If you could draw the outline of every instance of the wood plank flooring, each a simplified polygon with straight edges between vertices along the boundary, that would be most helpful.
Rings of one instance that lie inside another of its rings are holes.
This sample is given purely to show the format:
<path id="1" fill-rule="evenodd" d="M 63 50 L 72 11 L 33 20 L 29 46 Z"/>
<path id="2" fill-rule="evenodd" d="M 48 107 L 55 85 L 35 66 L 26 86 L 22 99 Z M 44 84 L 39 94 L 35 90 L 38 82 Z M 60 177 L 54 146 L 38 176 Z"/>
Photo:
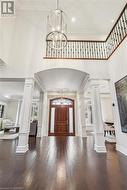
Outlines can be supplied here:
<path id="1" fill-rule="evenodd" d="M 0 140 L 0 189 L 19 190 L 127 190 L 127 157 L 115 151 L 115 145 L 107 144 L 107 148 L 108 150 L 107 154 L 97 154 L 93 149 L 93 137 L 89 136 L 88 138 L 70 137 L 45 137 L 41 140 L 36 140 L 36 143 L 34 138 L 30 138 L 30 150 L 25 155 L 17 154 L 15 152 L 17 142 L 16 140 L 10 141 L 4 140 Z"/>

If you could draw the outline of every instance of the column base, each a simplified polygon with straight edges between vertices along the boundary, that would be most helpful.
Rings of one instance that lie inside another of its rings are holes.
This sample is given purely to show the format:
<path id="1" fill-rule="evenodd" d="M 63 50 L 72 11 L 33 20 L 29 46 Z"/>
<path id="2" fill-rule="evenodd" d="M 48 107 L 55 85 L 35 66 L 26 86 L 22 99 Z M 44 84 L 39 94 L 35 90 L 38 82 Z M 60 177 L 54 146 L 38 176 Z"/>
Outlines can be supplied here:
<path id="1" fill-rule="evenodd" d="M 107 151 L 105 146 L 99 146 L 95 144 L 94 146 L 94 150 L 99 153 L 106 153 Z"/>
<path id="2" fill-rule="evenodd" d="M 17 146 L 16 151 L 16 153 L 25 153 L 29 150 L 28 145 L 24 146 Z"/>

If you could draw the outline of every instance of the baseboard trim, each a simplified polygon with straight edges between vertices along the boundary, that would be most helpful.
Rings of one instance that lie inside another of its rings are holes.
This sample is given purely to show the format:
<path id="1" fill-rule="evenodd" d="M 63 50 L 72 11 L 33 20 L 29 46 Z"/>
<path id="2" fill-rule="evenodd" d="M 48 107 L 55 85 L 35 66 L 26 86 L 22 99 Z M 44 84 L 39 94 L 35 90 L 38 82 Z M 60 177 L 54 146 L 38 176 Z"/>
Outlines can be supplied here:
<path id="1" fill-rule="evenodd" d="M 127 149 L 120 145 L 116 144 L 116 150 L 127 156 Z"/>
<path id="2" fill-rule="evenodd" d="M 25 153 L 29 150 L 28 145 L 24 146 L 17 146 L 16 151 L 16 153 Z"/>
<path id="3" fill-rule="evenodd" d="M 99 146 L 95 144 L 94 146 L 94 150 L 98 153 L 106 153 L 107 151 L 105 146 Z"/>

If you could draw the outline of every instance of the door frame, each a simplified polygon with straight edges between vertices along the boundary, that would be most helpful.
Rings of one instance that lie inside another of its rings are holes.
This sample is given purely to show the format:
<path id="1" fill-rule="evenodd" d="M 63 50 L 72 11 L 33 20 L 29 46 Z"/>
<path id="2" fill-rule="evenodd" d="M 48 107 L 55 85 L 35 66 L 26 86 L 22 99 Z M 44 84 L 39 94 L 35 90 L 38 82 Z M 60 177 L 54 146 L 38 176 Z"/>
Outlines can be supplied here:
<path id="1" fill-rule="evenodd" d="M 49 132 L 51 131 L 51 108 L 53 107 L 57 107 L 57 105 L 52 105 L 52 101 L 55 100 L 62 98 L 63 99 L 71 100 L 72 101 L 72 105 L 68 105 L 68 107 L 72 107 L 73 109 L 73 133 L 67 133 L 66 135 L 64 134 L 61 136 L 75 136 L 75 103 L 73 99 L 65 97 L 59 97 L 51 99 L 50 98 L 49 109 L 49 119 L 48 132 L 48 136 L 60 136 L 58 134 L 54 132 L 54 133 Z"/>

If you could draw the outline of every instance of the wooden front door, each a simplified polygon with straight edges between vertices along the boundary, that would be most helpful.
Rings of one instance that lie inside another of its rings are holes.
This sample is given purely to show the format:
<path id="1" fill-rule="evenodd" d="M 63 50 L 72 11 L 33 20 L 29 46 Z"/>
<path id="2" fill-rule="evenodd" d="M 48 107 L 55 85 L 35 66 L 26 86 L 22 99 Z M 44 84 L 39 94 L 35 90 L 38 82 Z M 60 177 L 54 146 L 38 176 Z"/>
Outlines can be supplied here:
<path id="1" fill-rule="evenodd" d="M 75 126 L 74 109 L 74 100 L 61 97 L 63 98 L 58 98 L 50 100 L 50 104 L 49 121 L 49 133 L 48 131 L 49 136 L 74 136 L 75 134 Z"/>
<path id="2" fill-rule="evenodd" d="M 55 134 L 58 135 L 68 135 L 69 131 L 68 128 L 69 130 L 69 112 L 68 114 L 69 109 L 68 106 L 57 106 L 55 110 Z"/>

